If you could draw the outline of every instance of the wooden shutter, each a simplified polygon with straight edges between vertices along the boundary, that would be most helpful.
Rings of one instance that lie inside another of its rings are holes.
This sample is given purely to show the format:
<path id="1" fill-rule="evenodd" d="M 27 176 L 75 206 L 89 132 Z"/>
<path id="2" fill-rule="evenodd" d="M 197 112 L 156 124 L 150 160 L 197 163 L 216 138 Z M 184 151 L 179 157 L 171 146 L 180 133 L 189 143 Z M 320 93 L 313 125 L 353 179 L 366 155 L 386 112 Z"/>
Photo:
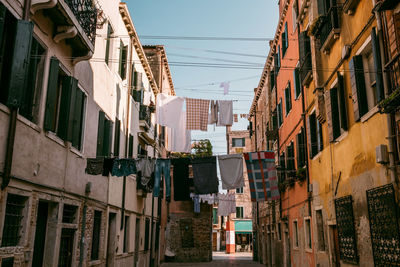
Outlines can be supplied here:
<path id="1" fill-rule="evenodd" d="M 74 105 L 76 96 L 77 84 L 78 81 L 73 77 L 69 76 L 64 76 L 62 81 L 62 85 L 60 106 L 58 120 L 58 125 L 57 134 L 61 139 L 72 142 L 72 133 L 74 113 Z"/>
<path id="2" fill-rule="evenodd" d="M 84 117 L 84 113 L 85 101 L 86 97 L 83 91 L 78 88 L 76 88 L 76 95 L 74 109 L 72 137 L 72 146 L 80 150 L 81 148 L 82 133 Z"/>
<path id="3" fill-rule="evenodd" d="M 8 91 L 8 95 L 6 103 L 9 107 L 20 107 L 25 90 L 27 86 L 28 71 L 29 67 L 30 57 L 30 52 L 32 39 L 33 27 L 33 23 L 23 20 L 18 20 L 16 26 L 14 42 L 14 47 L 12 52 L 6 50 L 6 53 L 12 53 L 12 60 L 10 72 L 11 73 L 9 83 Z"/>
<path id="4" fill-rule="evenodd" d="M 106 48 L 105 55 L 105 61 L 108 66 L 109 63 L 110 48 L 111 38 L 112 32 L 113 32 L 110 22 L 108 23 L 107 32 Z"/>
<path id="5" fill-rule="evenodd" d="M 275 86 L 275 75 L 274 71 L 270 71 L 270 90 L 272 91 Z"/>
<path id="6" fill-rule="evenodd" d="M 334 139 L 333 129 L 332 118 L 332 109 L 331 96 L 331 92 L 329 91 L 328 90 L 325 94 L 325 101 L 327 118 L 328 130 L 329 141 L 332 142 Z"/>
<path id="7" fill-rule="evenodd" d="M 122 68 L 123 60 L 123 50 L 124 46 L 122 40 L 120 40 L 119 55 L 119 67 L 118 72 L 121 78 L 122 78 L 122 70 L 123 66 Z"/>
<path id="8" fill-rule="evenodd" d="M 134 139 L 133 135 L 129 134 L 129 145 L 128 156 L 129 158 L 133 157 L 133 145 Z"/>
<path id="9" fill-rule="evenodd" d="M 361 55 L 357 55 L 352 58 L 349 62 L 349 69 L 352 92 L 353 108 L 354 115 L 355 121 L 359 121 L 362 116 L 368 111 L 365 82 L 363 66 L 362 57 Z"/>
<path id="10" fill-rule="evenodd" d="M 113 153 L 115 157 L 119 157 L 120 138 L 120 120 L 116 118 L 115 121 L 114 141 L 114 153 Z"/>
<path id="11" fill-rule="evenodd" d="M 318 14 L 320 15 L 324 15 L 326 12 L 326 8 L 325 1 L 327 0 L 319 0 L 317 1 L 318 5 Z"/>
<path id="12" fill-rule="evenodd" d="M 104 112 L 100 110 L 99 113 L 98 122 L 98 126 L 97 145 L 97 150 L 96 155 L 99 156 L 104 156 L 105 153 L 103 152 L 104 142 L 104 138 L 105 120 L 105 114 Z"/>
<path id="13" fill-rule="evenodd" d="M 289 44 L 288 41 L 289 43 L 288 36 L 288 30 L 287 21 L 285 24 L 285 38 L 286 46 L 285 50 L 286 50 Z"/>
<path id="14" fill-rule="evenodd" d="M 338 98 L 339 104 L 340 122 L 340 126 L 343 131 L 347 131 L 348 129 L 347 110 L 346 103 L 347 99 L 346 95 L 347 96 L 344 83 L 343 77 L 338 71 L 337 75 L 338 81 Z"/>
<path id="15" fill-rule="evenodd" d="M 340 124 L 339 115 L 340 117 L 339 111 L 338 92 L 337 88 L 332 88 L 329 92 L 331 105 L 331 110 L 329 111 L 331 115 L 331 126 L 330 141 L 332 141 L 339 137 L 341 133 L 340 128 Z"/>
<path id="16" fill-rule="evenodd" d="M 295 98 L 296 100 L 299 96 L 301 92 L 300 82 L 299 75 L 299 68 L 295 68 L 293 72 L 294 78 L 294 92 Z"/>
<path id="17" fill-rule="evenodd" d="M 123 48 L 122 55 L 122 72 L 121 76 L 122 80 L 125 80 L 126 76 L 127 65 L 127 61 L 128 47 L 126 44 Z"/>
<path id="18" fill-rule="evenodd" d="M 375 74 L 376 82 L 375 87 L 376 91 L 377 101 L 379 102 L 385 98 L 383 84 L 382 67 L 380 51 L 379 47 L 379 40 L 374 27 L 373 26 L 371 33 L 371 37 L 372 51 L 374 63 Z"/>
<path id="19" fill-rule="evenodd" d="M 112 140 L 112 139 L 113 121 L 106 119 L 104 125 L 104 137 L 103 150 L 104 156 L 110 156 Z"/>
<path id="20" fill-rule="evenodd" d="M 45 112 L 44 129 L 50 131 L 55 131 L 55 124 L 57 113 L 58 84 L 59 68 L 59 60 L 53 56 L 50 61 L 49 75 L 48 82 Z"/>
<path id="21" fill-rule="evenodd" d="M 397 51 L 392 53 L 394 54 L 393 55 L 397 54 L 395 53 L 400 53 L 400 12 L 393 14 L 393 22 L 395 30 L 396 43 L 397 45 L 395 46 Z"/>
<path id="22" fill-rule="evenodd" d="M 306 123 L 307 133 L 307 140 L 309 156 L 311 158 L 313 158 L 312 147 L 312 141 L 310 140 L 312 140 L 311 136 L 312 138 L 311 129 L 311 118 L 310 120 L 311 115 L 309 114 L 307 117 Z"/>
<path id="23" fill-rule="evenodd" d="M 317 128 L 317 122 L 315 113 L 314 113 L 310 115 L 310 133 L 311 149 L 312 157 L 314 157 L 318 152 L 318 140 L 317 133 L 318 135 Z"/>
<path id="24" fill-rule="evenodd" d="M 314 155 L 316 155 L 320 150 L 321 152 L 323 148 L 322 131 L 322 127 L 321 123 L 317 120 L 315 120 L 316 132 L 316 140 L 317 142 L 315 148 Z"/>
<path id="25" fill-rule="evenodd" d="M 5 20 L 7 12 L 7 8 L 0 2 L 0 43 L 2 43 L 3 34 L 4 32 Z"/>
<path id="26" fill-rule="evenodd" d="M 274 56 L 274 76 L 276 77 L 279 70 L 279 69 L 278 62 L 279 64 L 278 55 L 279 57 L 278 53 L 275 53 Z"/>
<path id="27" fill-rule="evenodd" d="M 131 70 L 131 75 L 130 90 L 129 90 L 131 95 L 133 95 L 133 91 L 131 90 L 135 90 L 135 85 L 137 73 L 138 72 L 134 71 L 134 63 L 132 63 Z"/>

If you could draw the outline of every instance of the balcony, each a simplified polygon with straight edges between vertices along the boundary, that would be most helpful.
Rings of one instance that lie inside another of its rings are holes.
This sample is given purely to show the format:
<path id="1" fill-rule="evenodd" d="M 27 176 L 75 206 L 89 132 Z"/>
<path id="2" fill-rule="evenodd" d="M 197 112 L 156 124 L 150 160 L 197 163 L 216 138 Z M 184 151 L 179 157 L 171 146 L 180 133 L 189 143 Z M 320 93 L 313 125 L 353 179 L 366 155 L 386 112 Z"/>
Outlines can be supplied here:
<path id="1" fill-rule="evenodd" d="M 150 108 L 148 106 L 144 105 L 140 105 L 139 115 L 140 125 L 141 126 L 145 126 L 143 127 L 147 128 L 151 127 L 151 115 Z M 148 124 L 146 125 L 142 125 L 142 123 Z"/>
<path id="2" fill-rule="evenodd" d="M 43 15 L 49 18 L 54 23 L 55 33 L 53 39 L 57 44 L 63 40 L 73 48 L 73 57 L 89 57 L 93 54 L 96 34 L 97 18 L 98 11 L 93 0 L 32 0 L 31 7 L 31 11 L 34 15 L 38 10 L 43 10 Z"/>
<path id="3" fill-rule="evenodd" d="M 391 92 L 390 95 L 380 102 L 379 105 L 380 111 L 384 113 L 390 113 L 399 109 L 400 107 L 400 53 L 399 53 L 385 66 L 385 72 L 389 73 L 390 81 L 390 88 Z"/>
<path id="4" fill-rule="evenodd" d="M 316 38 L 319 39 L 321 45 L 321 49 L 324 53 L 328 53 L 335 40 L 339 38 L 340 29 L 338 11 L 338 7 L 335 6 L 330 8 L 328 12 L 325 15 L 321 16 L 321 20 L 317 30 L 316 31 Z"/>

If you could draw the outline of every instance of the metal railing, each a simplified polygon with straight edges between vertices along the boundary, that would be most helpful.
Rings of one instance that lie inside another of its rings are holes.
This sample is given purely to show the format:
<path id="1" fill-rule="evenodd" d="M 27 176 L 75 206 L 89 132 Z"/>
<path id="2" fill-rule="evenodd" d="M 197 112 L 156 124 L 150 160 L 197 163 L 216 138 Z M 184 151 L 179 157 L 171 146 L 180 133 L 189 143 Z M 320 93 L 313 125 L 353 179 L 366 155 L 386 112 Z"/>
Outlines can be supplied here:
<path id="1" fill-rule="evenodd" d="M 335 29 L 339 28 L 339 22 L 338 9 L 335 5 L 329 9 L 329 10 L 324 16 L 320 28 L 319 28 L 317 37 L 318 37 L 321 43 L 321 46 L 325 43 L 333 29 Z"/>
<path id="2" fill-rule="evenodd" d="M 150 108 L 148 106 L 144 105 L 140 105 L 139 118 L 139 120 L 144 120 L 150 127 L 151 123 L 151 115 Z"/>
<path id="3" fill-rule="evenodd" d="M 95 40 L 97 20 L 97 10 L 95 4 L 93 0 L 64 0 L 67 4 L 77 19 L 83 30 L 86 34 L 90 41 L 94 44 Z"/>

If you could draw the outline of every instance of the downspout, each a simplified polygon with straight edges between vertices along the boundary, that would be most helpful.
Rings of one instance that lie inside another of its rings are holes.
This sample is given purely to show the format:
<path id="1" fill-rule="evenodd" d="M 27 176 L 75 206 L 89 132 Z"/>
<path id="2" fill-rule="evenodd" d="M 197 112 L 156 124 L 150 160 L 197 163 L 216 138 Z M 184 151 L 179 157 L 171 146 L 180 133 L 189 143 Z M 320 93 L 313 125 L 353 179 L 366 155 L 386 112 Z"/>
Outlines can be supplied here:
<path id="1" fill-rule="evenodd" d="M 1 187 L 3 191 L 9 184 L 11 176 L 11 172 L 13 160 L 13 152 L 15 140 L 16 129 L 17 119 L 19 107 L 17 106 L 10 106 L 9 109 L 10 109 L 9 122 L 9 127 L 6 148 L 6 153 L 4 166 L 3 177 Z M 29 20 L 30 16 L 30 12 L 31 0 L 24 0 L 23 20 Z"/>
<path id="2" fill-rule="evenodd" d="M 79 267 L 82 267 L 83 265 L 84 255 L 85 237 L 86 221 L 87 207 L 87 203 L 88 197 L 91 191 L 91 182 L 89 182 L 86 184 L 85 191 L 84 206 L 83 207 L 82 218 L 81 235 L 80 242 Z"/>
<path id="3" fill-rule="evenodd" d="M 397 188 L 399 183 L 397 174 L 397 170 L 395 162 L 395 157 L 396 149 L 395 138 L 396 134 L 392 124 L 395 120 L 395 116 L 394 112 L 390 112 L 390 113 L 386 115 L 387 124 L 388 130 L 388 138 L 387 136 L 389 147 L 389 171 L 392 184 L 393 182 Z M 385 69 L 385 63 L 386 63 L 383 39 L 381 13 L 377 9 L 376 1 L 373 0 L 374 9 L 374 13 L 376 18 L 377 24 L 377 33 L 379 42 L 379 46 L 381 57 L 381 67 L 383 71 L 382 75 L 383 77 L 383 82 L 385 97 L 389 97 L 391 89 L 389 87 L 389 80 L 388 73 Z"/>

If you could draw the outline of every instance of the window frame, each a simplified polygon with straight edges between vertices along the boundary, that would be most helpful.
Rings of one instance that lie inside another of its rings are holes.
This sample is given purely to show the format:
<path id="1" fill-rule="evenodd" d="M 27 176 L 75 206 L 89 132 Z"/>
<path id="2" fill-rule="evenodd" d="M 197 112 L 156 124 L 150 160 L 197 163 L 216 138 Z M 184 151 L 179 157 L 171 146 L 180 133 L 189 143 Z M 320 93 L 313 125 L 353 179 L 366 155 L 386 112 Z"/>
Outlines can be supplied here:
<path id="1" fill-rule="evenodd" d="M 304 224 L 305 242 L 305 250 L 308 251 L 312 251 L 312 236 L 311 221 L 311 217 L 304 217 Z"/>
<path id="2" fill-rule="evenodd" d="M 299 239 L 298 225 L 298 221 L 296 218 L 295 221 L 294 219 L 292 223 L 293 235 L 293 248 L 295 249 L 299 249 L 300 244 Z"/>
<path id="3" fill-rule="evenodd" d="M 243 219 L 244 217 L 244 207 L 242 206 L 236 206 L 236 209 L 235 218 L 239 219 Z M 239 212 L 239 217 L 238 214 L 238 210 Z"/>

